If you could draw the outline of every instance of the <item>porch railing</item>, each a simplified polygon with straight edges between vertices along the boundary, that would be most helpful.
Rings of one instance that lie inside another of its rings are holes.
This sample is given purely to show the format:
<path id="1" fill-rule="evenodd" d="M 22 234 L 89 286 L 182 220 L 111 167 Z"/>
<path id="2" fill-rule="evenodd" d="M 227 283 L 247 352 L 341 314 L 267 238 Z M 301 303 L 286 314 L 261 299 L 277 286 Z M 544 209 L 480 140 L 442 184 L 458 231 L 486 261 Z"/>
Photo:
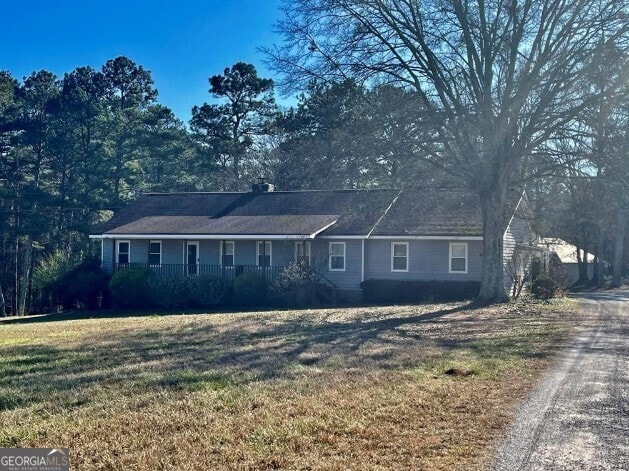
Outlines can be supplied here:
<path id="1" fill-rule="evenodd" d="M 133 268 L 149 270 L 160 276 L 170 276 L 174 277 L 183 276 L 208 276 L 224 278 L 233 280 L 238 276 L 244 273 L 255 273 L 269 283 L 276 280 L 285 267 L 281 266 L 266 266 L 246 265 L 226 266 L 216 265 L 168 264 L 154 265 L 138 263 L 132 263 L 130 264 L 114 264 L 114 273 L 126 269 Z"/>

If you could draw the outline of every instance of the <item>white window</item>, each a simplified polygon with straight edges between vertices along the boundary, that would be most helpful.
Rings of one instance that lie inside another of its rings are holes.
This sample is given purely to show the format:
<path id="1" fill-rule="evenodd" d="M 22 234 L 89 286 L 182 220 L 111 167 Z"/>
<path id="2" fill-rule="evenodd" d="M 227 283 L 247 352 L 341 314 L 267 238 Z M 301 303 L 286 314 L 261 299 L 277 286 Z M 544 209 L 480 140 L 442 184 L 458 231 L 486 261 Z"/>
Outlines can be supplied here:
<path id="1" fill-rule="evenodd" d="M 449 273 L 457 273 L 466 274 L 468 270 L 468 243 L 449 243 Z"/>
<path id="2" fill-rule="evenodd" d="M 271 241 L 257 241 L 257 258 L 256 256 L 258 266 L 271 266 L 272 262 L 272 245 Z"/>
<path id="3" fill-rule="evenodd" d="M 224 241 L 220 244 L 221 256 L 220 258 L 222 266 L 234 266 L 235 262 L 235 241 Z"/>
<path id="4" fill-rule="evenodd" d="M 391 272 L 408 272 L 408 260 L 409 246 L 408 242 L 391 242 Z"/>
<path id="5" fill-rule="evenodd" d="M 304 263 L 309 266 L 311 257 L 311 241 L 295 241 L 295 261 L 299 263 L 303 262 Z"/>
<path id="6" fill-rule="evenodd" d="M 161 265 L 161 259 L 162 245 L 161 241 L 149 241 L 149 247 L 148 262 L 150 266 L 157 266 Z"/>
<path id="7" fill-rule="evenodd" d="M 116 243 L 116 260 L 118 264 L 130 264 L 130 241 L 117 240 Z"/>
<path id="8" fill-rule="evenodd" d="M 345 242 L 329 242 L 329 271 L 345 271 L 345 262 L 346 246 Z"/>

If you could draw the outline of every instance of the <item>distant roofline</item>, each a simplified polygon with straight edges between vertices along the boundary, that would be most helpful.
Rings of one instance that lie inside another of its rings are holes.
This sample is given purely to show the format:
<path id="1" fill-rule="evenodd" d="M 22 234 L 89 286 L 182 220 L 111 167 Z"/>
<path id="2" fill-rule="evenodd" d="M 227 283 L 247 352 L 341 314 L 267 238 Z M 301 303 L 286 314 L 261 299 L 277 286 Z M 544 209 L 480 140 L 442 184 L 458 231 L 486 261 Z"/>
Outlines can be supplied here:
<path id="1" fill-rule="evenodd" d="M 426 187 L 396 188 L 359 188 L 353 189 L 349 188 L 337 189 L 319 189 L 297 190 L 276 190 L 268 192 L 257 193 L 250 191 L 198 191 L 160 192 L 149 192 L 139 193 L 140 196 L 147 196 L 158 195 L 162 196 L 175 195 L 224 195 L 228 194 L 237 195 L 245 195 L 250 194 L 261 195 L 284 194 L 290 193 L 341 192 L 377 192 L 392 191 L 401 192 L 419 190 L 450 191 L 448 192 L 472 192 L 472 190 L 458 187 L 440 187 L 424 186 Z"/>
<path id="2" fill-rule="evenodd" d="M 148 196 L 153 195 L 192 195 L 196 194 L 203 195 L 209 195 L 214 194 L 223 195 L 227 194 L 242 195 L 252 194 L 259 195 L 264 195 L 284 193 L 299 193 L 322 192 L 346 192 L 381 191 L 400 191 L 399 189 L 387 188 L 367 188 L 365 189 L 345 189 L 323 190 L 276 190 L 268 192 L 263 192 L 257 193 L 250 191 L 234 192 L 236 191 L 204 191 L 182 192 L 153 192 L 139 193 L 139 195 L 144 195 Z"/>

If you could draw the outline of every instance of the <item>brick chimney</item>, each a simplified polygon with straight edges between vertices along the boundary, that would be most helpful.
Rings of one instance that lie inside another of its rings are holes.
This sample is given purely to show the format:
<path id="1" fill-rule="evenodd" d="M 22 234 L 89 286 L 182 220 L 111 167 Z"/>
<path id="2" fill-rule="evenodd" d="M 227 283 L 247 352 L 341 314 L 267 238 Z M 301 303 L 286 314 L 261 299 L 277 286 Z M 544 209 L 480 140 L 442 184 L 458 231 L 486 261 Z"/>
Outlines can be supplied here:
<path id="1" fill-rule="evenodd" d="M 252 192 L 257 193 L 265 193 L 274 191 L 274 185 L 266 182 L 266 178 L 262 177 L 258 177 L 256 182 L 252 184 Z"/>

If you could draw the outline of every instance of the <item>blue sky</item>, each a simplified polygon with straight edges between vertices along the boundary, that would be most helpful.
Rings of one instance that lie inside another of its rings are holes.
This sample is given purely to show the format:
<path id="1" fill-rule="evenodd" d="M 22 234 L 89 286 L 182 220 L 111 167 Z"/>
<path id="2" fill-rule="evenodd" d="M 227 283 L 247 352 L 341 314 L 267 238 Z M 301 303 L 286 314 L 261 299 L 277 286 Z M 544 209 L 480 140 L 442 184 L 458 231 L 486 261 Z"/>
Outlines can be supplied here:
<path id="1" fill-rule="evenodd" d="M 4 19 L 0 44 L 0 69 L 8 70 L 19 79 L 35 70 L 46 69 L 60 76 L 78 66 L 87 65 L 99 68 L 109 59 L 125 55 L 152 72 L 152 76 L 159 91 L 159 101 L 172 109 L 178 117 L 188 122 L 192 105 L 210 101 L 208 77 L 222 72 L 224 68 L 240 61 L 253 63 L 261 76 L 274 78 L 262 63 L 263 55 L 255 49 L 279 42 L 280 38 L 273 33 L 274 25 L 281 15 L 279 10 L 280 0 L 125 0 L 24 0 L 18 1 L 0 0 L 0 11 Z"/>

